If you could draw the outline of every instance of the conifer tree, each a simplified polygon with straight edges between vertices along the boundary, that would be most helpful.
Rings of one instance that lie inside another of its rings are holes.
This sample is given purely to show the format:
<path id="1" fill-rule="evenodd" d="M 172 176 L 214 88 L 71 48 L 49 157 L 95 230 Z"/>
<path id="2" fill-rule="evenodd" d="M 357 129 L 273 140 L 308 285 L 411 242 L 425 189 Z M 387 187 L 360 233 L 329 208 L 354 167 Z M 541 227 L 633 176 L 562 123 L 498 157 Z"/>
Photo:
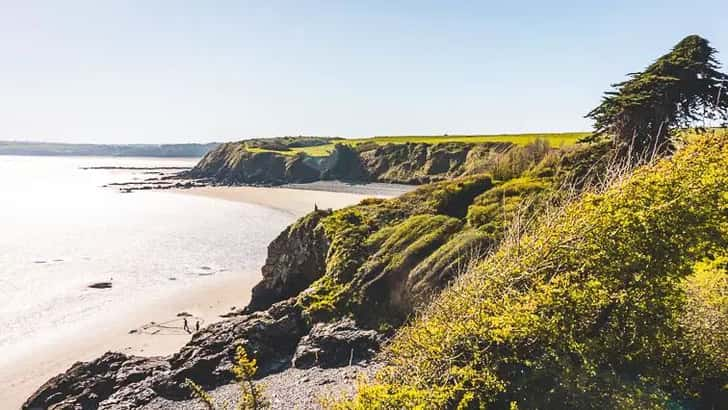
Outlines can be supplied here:
<path id="1" fill-rule="evenodd" d="M 603 135 L 610 136 L 618 147 L 634 149 L 635 154 L 644 156 L 668 152 L 673 148 L 676 129 L 687 127 L 701 127 L 706 120 L 724 122 L 728 119 L 728 75 L 719 71 L 720 65 L 715 57 L 717 52 L 706 39 L 696 35 L 690 35 L 681 41 L 668 53 L 660 57 L 643 71 L 629 74 L 629 80 L 613 85 L 614 90 L 605 93 L 601 104 L 585 116 L 595 121 L 595 132 L 589 139 L 594 140 Z"/>

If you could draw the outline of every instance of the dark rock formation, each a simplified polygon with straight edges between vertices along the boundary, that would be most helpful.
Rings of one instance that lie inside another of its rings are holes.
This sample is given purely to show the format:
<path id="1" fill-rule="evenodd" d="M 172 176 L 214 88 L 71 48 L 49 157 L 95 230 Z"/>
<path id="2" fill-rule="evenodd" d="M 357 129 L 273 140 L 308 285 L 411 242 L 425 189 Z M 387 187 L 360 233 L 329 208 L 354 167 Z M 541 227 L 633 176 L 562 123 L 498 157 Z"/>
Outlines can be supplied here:
<path id="1" fill-rule="evenodd" d="M 98 283 L 93 283 L 89 285 L 88 284 L 88 288 L 97 289 L 107 289 L 112 287 L 112 283 L 110 282 L 96 282 Z"/>
<path id="2" fill-rule="evenodd" d="M 351 182 L 371 182 L 375 177 L 364 165 L 357 150 L 345 144 L 336 144 L 334 149 L 324 163 L 324 168 L 321 174 L 321 179 L 326 180 L 337 180 Z"/>
<path id="3" fill-rule="evenodd" d="M 244 145 L 237 143 L 228 143 L 219 146 L 205 155 L 196 166 L 189 171 L 181 174 L 181 176 L 191 178 L 210 178 L 216 183 L 229 185 L 244 184 L 266 184 L 277 185 L 285 183 L 299 183 L 312 182 L 319 179 L 320 173 L 315 160 L 308 160 L 304 155 L 284 155 L 268 151 L 262 152 L 250 151 L 246 149 Z"/>
<path id="4" fill-rule="evenodd" d="M 324 367 L 336 367 L 349 365 L 353 363 L 371 358 L 379 349 L 383 337 L 375 330 L 363 330 L 357 327 L 354 321 L 350 319 L 343 319 L 333 323 L 319 323 L 313 326 L 309 334 L 301 339 L 293 359 L 293 366 L 299 368 L 307 368 L 315 366 Z"/>
<path id="5" fill-rule="evenodd" d="M 189 398 L 191 392 L 184 384 L 188 378 L 207 388 L 229 383 L 233 378 L 231 367 L 234 360 L 236 347 L 241 345 L 259 362 L 259 376 L 287 367 L 298 342 L 308 329 L 301 317 L 300 311 L 290 299 L 272 306 L 266 311 L 251 314 L 216 323 L 195 334 L 192 340 L 174 355 L 162 358 L 146 358 L 130 356 L 119 353 L 108 353 L 91 362 L 75 364 L 66 372 L 51 379 L 30 397 L 23 406 L 24 409 L 129 409 L 136 408 L 158 396 L 176 400 Z"/>
<path id="6" fill-rule="evenodd" d="M 55 410 L 80 408 L 85 409 L 98 407 L 100 403 L 122 387 L 136 383 L 147 377 L 153 376 L 159 373 L 169 371 L 169 363 L 162 358 L 147 358 L 130 356 L 120 353 L 114 353 L 110 352 L 91 362 L 79 362 L 73 365 L 68 371 L 51 379 L 42 386 L 26 402 L 22 408 L 29 409 L 50 409 Z"/>
<path id="7" fill-rule="evenodd" d="M 460 143 L 434 144 L 408 143 L 406 144 L 389 144 L 361 153 L 361 158 L 364 165 L 371 174 L 376 176 L 376 181 L 383 182 L 413 184 L 421 184 L 440 180 L 451 177 L 462 175 L 463 167 L 468 154 L 473 145 Z"/>
<path id="8" fill-rule="evenodd" d="M 268 253 L 265 264 L 262 268 L 263 280 L 253 287 L 251 301 L 245 311 L 249 312 L 266 309 L 274 303 L 295 296 L 305 289 L 325 272 L 325 264 L 329 243 L 323 229 L 319 224 L 321 219 L 330 215 L 332 211 L 318 210 L 307 215 L 285 229 L 268 247 Z"/>

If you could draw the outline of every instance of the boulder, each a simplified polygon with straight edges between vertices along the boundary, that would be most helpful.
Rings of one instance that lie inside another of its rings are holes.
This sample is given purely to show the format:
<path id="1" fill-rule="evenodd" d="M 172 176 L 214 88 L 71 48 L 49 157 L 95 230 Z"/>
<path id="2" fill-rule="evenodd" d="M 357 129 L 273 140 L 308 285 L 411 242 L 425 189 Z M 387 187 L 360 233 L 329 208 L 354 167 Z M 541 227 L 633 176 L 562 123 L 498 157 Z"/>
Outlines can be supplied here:
<path id="1" fill-rule="evenodd" d="M 333 323 L 319 323 L 313 326 L 308 335 L 302 338 L 296 349 L 292 364 L 297 368 L 307 368 L 315 366 L 326 368 L 344 366 L 371 358 L 379 349 L 384 336 L 373 330 L 363 330 L 357 327 L 352 319 L 347 318 Z"/>
<path id="2" fill-rule="evenodd" d="M 131 356 L 120 353 L 108 352 L 99 358 L 90 362 L 79 362 L 75 364 L 67 371 L 49 380 L 36 391 L 23 405 L 23 409 L 51 409 L 55 410 L 97 408 L 102 401 L 116 391 L 127 385 L 138 382 L 156 373 L 169 371 L 169 363 L 161 358 L 147 358 Z"/>

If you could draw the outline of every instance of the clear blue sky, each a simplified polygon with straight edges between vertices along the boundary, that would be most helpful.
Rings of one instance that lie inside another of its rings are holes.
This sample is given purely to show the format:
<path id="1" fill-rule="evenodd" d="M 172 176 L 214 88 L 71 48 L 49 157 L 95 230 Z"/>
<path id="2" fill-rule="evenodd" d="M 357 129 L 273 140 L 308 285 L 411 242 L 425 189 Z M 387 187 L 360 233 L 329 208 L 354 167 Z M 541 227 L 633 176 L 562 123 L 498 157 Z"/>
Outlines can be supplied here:
<path id="1" fill-rule="evenodd" d="M 687 34 L 701 34 L 720 50 L 719 59 L 728 64 L 728 1 L 467 1 L 153 1 L 0 0 L 0 139 L 117 143 L 233 140 L 253 136 L 300 135 L 331 135 L 354 136 L 396 134 L 485 133 L 588 130 L 592 124 L 581 117 L 598 103 L 602 92 L 629 72 L 640 70 Z"/>

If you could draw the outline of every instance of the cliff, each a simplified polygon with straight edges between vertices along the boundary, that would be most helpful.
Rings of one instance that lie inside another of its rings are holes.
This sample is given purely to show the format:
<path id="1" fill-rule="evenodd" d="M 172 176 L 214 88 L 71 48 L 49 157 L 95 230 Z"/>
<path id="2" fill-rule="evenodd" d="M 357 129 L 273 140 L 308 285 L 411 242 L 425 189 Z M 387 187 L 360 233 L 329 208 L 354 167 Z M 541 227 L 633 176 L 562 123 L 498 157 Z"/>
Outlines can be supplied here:
<path id="1" fill-rule="evenodd" d="M 256 152 L 248 150 L 244 145 L 232 143 L 221 144 L 221 145 L 207 153 L 193 169 L 187 172 L 185 176 L 193 178 L 203 178 L 210 179 L 217 183 L 226 185 L 247 184 L 260 184 L 277 185 L 285 183 L 299 183 L 312 182 L 320 179 L 320 166 L 317 160 L 302 155 L 288 156 L 272 152 Z"/>
<path id="2" fill-rule="evenodd" d="M 501 241 L 508 230 L 490 226 L 492 221 L 515 217 L 521 204 L 546 201 L 545 191 L 559 192 L 558 185 L 572 178 L 585 159 L 598 158 L 599 147 L 578 147 L 568 150 L 554 150 L 537 144 L 500 151 L 502 147 L 448 146 L 422 146 L 408 144 L 357 151 L 345 146 L 337 149 L 339 156 L 355 155 L 360 161 L 355 168 L 328 166 L 329 177 L 349 177 L 377 162 L 386 178 L 401 178 L 400 170 L 417 179 L 480 171 L 485 173 L 427 184 L 396 199 L 368 199 L 355 206 L 335 211 L 315 211 L 291 225 L 270 244 L 261 282 L 254 289 L 249 307 L 195 334 L 181 352 L 164 358 L 142 358 L 113 353 L 91 362 L 81 363 L 46 383 L 26 402 L 25 408 L 63 408 L 79 405 L 91 408 L 135 408 L 159 397 L 171 400 L 185 400 L 192 394 L 184 382 L 188 377 L 207 389 L 233 382 L 231 367 L 236 347 L 242 345 L 259 366 L 258 378 L 291 367 L 335 367 L 372 358 L 386 339 L 412 315 L 416 307 L 431 299 Z M 270 182 L 285 174 L 285 165 L 256 175 L 250 161 L 233 159 L 259 155 L 264 164 L 285 164 L 294 159 L 264 152 L 255 154 L 228 144 L 202 160 L 206 168 L 215 169 L 218 176 L 238 182 L 262 174 Z M 528 206 L 529 212 L 538 212 L 539 206 Z M 500 201 L 506 191 L 511 199 Z"/>
<path id="3" fill-rule="evenodd" d="M 340 143 L 335 144 L 329 155 L 315 158 L 302 152 L 292 152 L 288 146 L 280 147 L 269 142 L 263 149 L 248 142 L 222 144 L 210 152 L 185 176 L 192 178 L 203 178 L 222 185 L 249 184 L 267 184 L 272 185 L 309 182 L 320 180 L 339 180 L 351 182 L 379 182 L 413 184 L 421 184 L 476 174 L 484 161 L 501 154 L 514 146 L 509 143 L 484 143 L 474 144 L 453 142 L 436 144 L 416 143 L 378 145 L 365 143 L 355 147 Z"/>
<path id="4" fill-rule="evenodd" d="M 386 346 L 384 369 L 368 383 L 360 385 L 355 399 L 338 403 L 335 409 L 388 408 L 445 408 L 594 409 L 598 408 L 683 409 L 723 408 L 728 401 L 728 298 L 728 137 L 715 135 L 697 139 L 672 156 L 617 175 L 609 183 L 548 212 L 547 216 L 464 271 L 453 285 L 441 293 Z M 533 179 L 520 181 L 524 191 L 543 192 Z M 479 207 L 498 203 L 482 196 Z M 516 188 L 502 186 L 501 199 Z"/>

